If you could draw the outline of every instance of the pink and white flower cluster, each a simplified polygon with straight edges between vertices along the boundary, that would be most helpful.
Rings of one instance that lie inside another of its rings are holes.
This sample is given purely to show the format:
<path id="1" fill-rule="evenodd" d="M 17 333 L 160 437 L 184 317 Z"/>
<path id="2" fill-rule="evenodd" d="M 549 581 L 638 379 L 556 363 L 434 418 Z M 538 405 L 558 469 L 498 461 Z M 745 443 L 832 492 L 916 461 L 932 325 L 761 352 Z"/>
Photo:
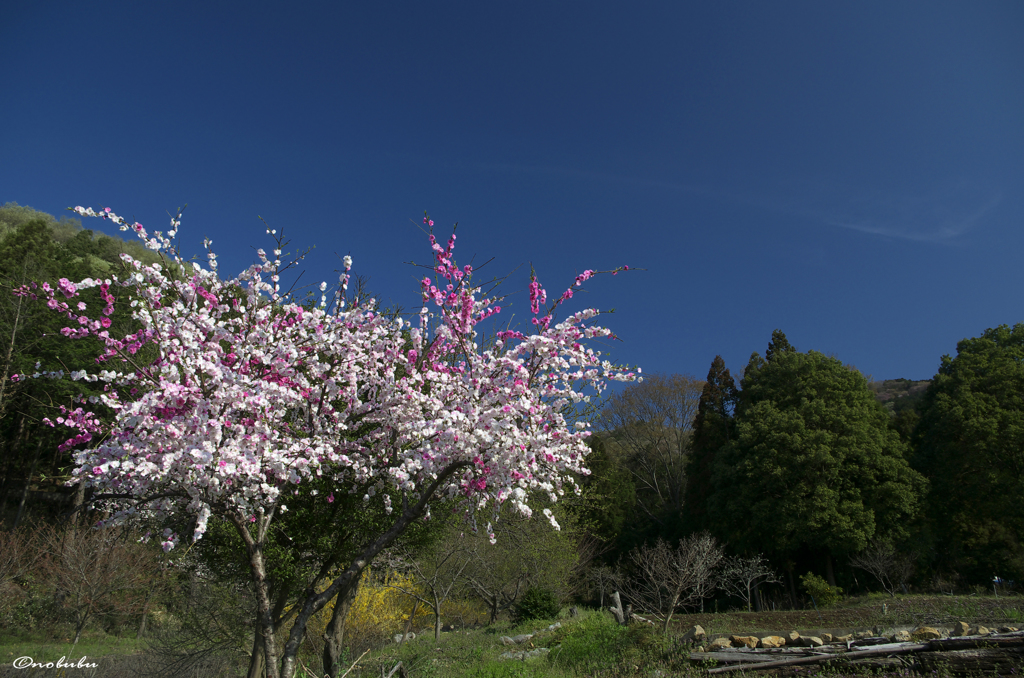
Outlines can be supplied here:
<path id="1" fill-rule="evenodd" d="M 610 330 L 591 323 L 599 311 L 587 308 L 554 323 L 554 308 L 572 296 L 564 293 L 549 310 L 541 308 L 547 296 L 534 277 L 529 288 L 536 332 L 505 331 L 485 345 L 477 325 L 501 311 L 496 301 L 472 285 L 472 267 L 454 263 L 454 234 L 444 248 L 431 236 L 435 260 L 433 275 L 420 282 L 424 306 L 413 322 L 387 317 L 368 302 L 311 306 L 288 302 L 280 293 L 280 248 L 232 279 L 220 279 L 212 250 L 207 267 L 184 261 L 170 242 L 180 225 L 180 214 L 172 220 L 170 233 L 149 235 L 140 223 L 130 224 L 106 208 L 100 212 L 78 207 L 77 214 L 112 219 L 169 259 L 165 266 L 144 264 L 124 254 L 126 276 L 39 287 L 51 308 L 69 316 L 68 338 L 97 337 L 105 348 L 98 362 L 121 367 L 75 377 L 109 382 L 100 399 L 114 414 L 106 427 L 87 411 L 66 411 L 60 423 L 78 428 L 77 442 L 99 440 L 97 446 L 76 452 L 76 478 L 121 503 L 121 517 L 140 510 L 189 514 L 196 520 L 193 540 L 202 537 L 210 515 L 264 515 L 279 509 L 295 486 L 313 477 L 371 486 L 365 499 L 390 488 L 413 496 L 452 464 L 461 467 L 443 490 L 450 497 L 465 496 L 473 510 L 508 501 L 528 515 L 527 497 L 539 490 L 555 501 L 572 482 L 569 472 L 584 473 L 586 424 L 570 425 L 565 415 L 576 404 L 602 391 L 607 380 L 633 380 L 637 375 L 612 365 L 589 346 L 590 340 L 612 336 Z M 117 288 L 133 288 L 132 315 L 138 330 L 124 336 L 112 336 L 109 319 L 118 301 Z M 98 319 L 87 315 L 85 305 L 72 302 L 81 290 L 99 286 L 104 305 Z M 351 258 L 346 258 L 341 284 L 347 287 Z M 573 282 L 577 288 L 594 273 L 588 269 Z M 179 537 L 170 535 L 163 544 L 170 549 Z"/>

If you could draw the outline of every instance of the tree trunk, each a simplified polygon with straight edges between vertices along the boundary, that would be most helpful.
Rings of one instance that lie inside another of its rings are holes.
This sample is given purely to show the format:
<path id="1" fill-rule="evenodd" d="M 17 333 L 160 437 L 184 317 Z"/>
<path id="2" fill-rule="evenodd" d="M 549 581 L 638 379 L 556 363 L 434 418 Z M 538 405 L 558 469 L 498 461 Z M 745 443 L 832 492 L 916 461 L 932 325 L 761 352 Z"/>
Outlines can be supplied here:
<path id="1" fill-rule="evenodd" d="M 155 588 L 149 588 L 146 597 L 143 607 L 140 621 L 137 633 L 137 638 L 140 639 L 144 636 L 146 630 L 148 615 L 148 608 L 154 592 Z"/>
<path id="2" fill-rule="evenodd" d="M 250 662 L 247 674 L 247 678 L 262 678 L 265 674 L 265 664 L 264 647 L 262 641 L 262 634 L 257 630 L 254 634 L 253 645 L 250 658 Z"/>
<path id="3" fill-rule="evenodd" d="M 470 462 L 455 462 L 443 469 L 423 491 L 415 505 L 409 506 L 407 496 L 403 496 L 403 511 L 393 525 L 383 534 L 364 548 L 360 556 L 356 557 L 343 572 L 339 574 L 327 588 L 320 592 L 311 592 L 295 607 L 299 610 L 282 649 L 280 668 L 269 678 L 292 678 L 298 666 L 297 656 L 310 618 L 325 606 L 332 598 L 347 593 L 357 579 L 381 551 L 391 545 L 409 526 L 416 519 L 423 515 L 427 504 L 441 486 L 445 484 L 453 474 L 470 465 Z M 269 651 L 267 659 L 269 665 L 271 661 Z"/>
<path id="4" fill-rule="evenodd" d="M 787 576 L 789 587 L 789 593 L 791 601 L 791 609 L 798 610 L 794 571 L 794 564 L 790 562 L 791 563 L 787 563 Z"/>
<path id="5" fill-rule="evenodd" d="M 420 604 L 419 598 L 415 599 L 413 607 L 406 624 L 400 641 L 399 642 L 399 648 L 403 644 L 408 637 L 414 620 L 414 618 Z"/>
<path id="6" fill-rule="evenodd" d="M 232 515 L 230 518 L 246 545 L 257 601 L 258 615 L 258 629 L 262 636 L 268 678 L 280 678 L 280 669 L 276 644 L 273 611 L 271 606 L 263 552 L 263 540 L 271 519 L 273 510 L 269 514 L 261 515 L 257 538 L 255 540 L 248 530 L 245 517 L 239 514 Z"/>
<path id="7" fill-rule="evenodd" d="M 614 591 L 610 597 L 614 604 L 610 609 L 613 614 L 614 614 L 619 625 L 626 625 L 629 621 L 629 611 L 623 608 L 620 595 L 618 591 Z"/>
<path id="8" fill-rule="evenodd" d="M 41 451 L 42 445 L 42 438 L 37 445 L 37 449 L 22 492 L 17 512 L 12 529 L 17 529 L 25 513 L 25 509 L 32 479 L 35 474 Z"/>
<path id="9" fill-rule="evenodd" d="M 335 603 L 331 619 L 325 631 L 324 637 L 325 643 L 322 659 L 323 663 L 323 675 L 332 678 L 338 678 L 344 668 L 341 664 L 341 659 L 344 648 L 344 634 L 348 614 L 356 597 L 361 580 L 362 572 L 354 580 L 349 589 L 340 593 Z"/>
<path id="10" fill-rule="evenodd" d="M 827 551 L 825 555 L 826 577 L 829 586 L 834 587 L 836 586 L 836 582 L 834 572 L 832 555 Z"/>
<path id="11" fill-rule="evenodd" d="M 84 479 L 80 479 L 76 487 L 72 507 L 72 521 L 78 524 L 84 524 L 84 510 L 85 492 L 86 488 Z"/>
<path id="12" fill-rule="evenodd" d="M 433 596 L 433 610 L 435 619 L 434 622 L 434 631 L 435 643 L 440 642 L 441 628 L 441 602 L 435 593 Z"/>
<path id="13" fill-rule="evenodd" d="M 9 342 L 5 353 L 2 374 L 0 374 L 0 418 L 4 415 L 7 406 L 6 393 L 6 389 L 10 376 L 10 370 L 12 361 L 13 351 L 16 344 L 16 340 L 22 307 L 24 301 L 24 297 L 18 297 L 16 304 L 16 311 Z"/>

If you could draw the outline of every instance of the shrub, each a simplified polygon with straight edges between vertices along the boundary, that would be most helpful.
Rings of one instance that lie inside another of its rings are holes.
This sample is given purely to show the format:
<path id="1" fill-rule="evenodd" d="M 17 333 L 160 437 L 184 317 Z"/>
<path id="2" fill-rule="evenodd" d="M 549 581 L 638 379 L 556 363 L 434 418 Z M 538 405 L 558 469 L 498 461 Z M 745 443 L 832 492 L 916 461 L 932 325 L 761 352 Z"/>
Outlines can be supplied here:
<path id="1" fill-rule="evenodd" d="M 412 575 L 390 572 L 381 577 L 374 577 L 373 572 L 368 572 L 359 588 L 346 619 L 344 644 L 355 652 L 387 641 L 392 635 L 403 631 L 414 607 L 414 600 L 395 587 L 421 592 Z M 324 633 L 331 617 L 337 599 L 333 599 L 308 625 L 310 637 L 318 638 Z M 411 626 L 415 632 L 428 626 L 431 615 L 427 605 L 416 606 L 416 615 Z"/>
<path id="2" fill-rule="evenodd" d="M 549 589 L 538 587 L 531 587 L 524 594 L 522 598 L 517 604 L 514 611 L 515 617 L 517 622 L 534 619 L 546 619 L 555 617 L 559 612 L 561 605 L 555 595 Z"/>
<path id="3" fill-rule="evenodd" d="M 837 604 L 842 597 L 843 591 L 839 586 L 831 586 L 822 578 L 809 572 L 805 575 L 801 576 L 801 583 L 803 587 L 812 598 L 816 605 L 820 607 L 831 607 Z"/>
<path id="4" fill-rule="evenodd" d="M 565 626 L 556 636 L 558 643 L 557 649 L 552 650 L 550 662 L 563 669 L 575 669 L 581 674 L 606 670 L 617 663 L 624 647 L 628 645 L 627 633 L 630 627 L 619 626 L 609 614 L 605 613 L 586 614 L 579 622 Z"/>

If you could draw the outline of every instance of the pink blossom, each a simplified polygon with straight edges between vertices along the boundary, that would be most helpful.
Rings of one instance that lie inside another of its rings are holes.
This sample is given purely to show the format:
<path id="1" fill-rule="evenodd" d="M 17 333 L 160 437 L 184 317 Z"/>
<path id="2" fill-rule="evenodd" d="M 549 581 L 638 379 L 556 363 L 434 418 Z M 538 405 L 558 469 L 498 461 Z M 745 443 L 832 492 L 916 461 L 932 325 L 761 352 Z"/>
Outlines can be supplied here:
<path id="1" fill-rule="evenodd" d="M 153 237 L 167 258 L 193 277 L 169 277 L 163 269 L 128 260 L 137 276 L 98 285 L 105 307 L 78 328 L 61 331 L 71 340 L 90 336 L 101 342 L 100 364 L 90 378 L 103 376 L 103 403 L 114 415 L 104 422 L 87 411 L 62 412 L 78 469 L 93 469 L 89 479 L 98 492 L 145 498 L 158 493 L 168 497 L 153 505 L 121 502 L 111 507 L 116 512 L 134 508 L 148 514 L 182 514 L 196 517 L 195 539 L 207 528 L 198 518 L 205 509 L 246 521 L 268 515 L 305 480 L 337 472 L 358 483 L 389 485 L 392 492 L 418 491 L 454 464 L 457 470 L 438 491 L 464 494 L 474 512 L 507 500 L 525 512 L 527 496 L 512 493 L 522 480 L 529 488 L 573 486 L 572 474 L 585 474 L 586 430 L 569 425 L 564 414 L 586 397 L 601 395 L 607 380 L 631 380 L 630 372 L 606 364 L 590 342 L 612 337 L 610 330 L 589 323 L 599 311 L 585 308 L 567 316 L 560 310 L 595 272 L 587 268 L 570 283 L 570 293 L 545 310 L 547 293 L 533 275 L 529 284 L 533 328 L 499 330 L 495 346 L 481 340 L 479 323 L 500 313 L 499 298 L 485 296 L 471 282 L 472 267 L 456 264 L 454 234 L 443 247 L 432 234 L 428 237 L 434 270 L 419 282 L 423 303 L 416 335 L 363 300 L 329 312 L 288 302 L 273 284 L 281 269 L 266 257 L 234 278 L 219 276 L 212 266 L 183 261 L 170 241 L 158 234 Z M 132 310 L 142 328 L 127 334 L 108 333 L 117 288 L 129 288 L 142 303 Z M 55 291 L 41 285 L 47 305 L 62 314 L 79 287 L 64 279 Z M 111 374 L 137 363 L 141 348 L 154 344 L 155 362 L 131 367 L 131 379 Z M 108 208 L 101 213 L 116 223 L 128 225 Z M 97 216 L 83 207 L 81 216 Z"/>

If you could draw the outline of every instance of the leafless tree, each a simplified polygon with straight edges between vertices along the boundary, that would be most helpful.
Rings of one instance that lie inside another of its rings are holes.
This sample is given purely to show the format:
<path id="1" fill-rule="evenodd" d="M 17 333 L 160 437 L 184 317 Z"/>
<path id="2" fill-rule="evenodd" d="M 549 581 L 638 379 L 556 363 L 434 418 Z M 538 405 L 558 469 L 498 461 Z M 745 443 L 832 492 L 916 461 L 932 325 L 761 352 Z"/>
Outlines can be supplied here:
<path id="1" fill-rule="evenodd" d="M 618 445 L 630 460 L 628 465 L 636 486 L 638 505 L 652 519 L 660 523 L 666 515 L 677 515 L 682 508 L 685 485 L 686 456 L 689 450 L 693 422 L 704 383 L 693 376 L 676 374 L 670 375 L 652 374 L 641 383 L 631 385 L 610 398 L 602 416 L 601 423 L 611 434 L 609 444 Z"/>
<path id="2" fill-rule="evenodd" d="M 599 608 L 604 609 L 605 601 L 605 597 L 621 587 L 622 581 L 622 574 L 616 569 L 605 565 L 601 565 L 590 568 L 587 574 L 587 579 L 597 591 L 599 598 Z"/>
<path id="3" fill-rule="evenodd" d="M 905 590 L 906 585 L 913 573 L 914 565 L 914 556 L 900 552 L 890 542 L 874 540 L 859 554 L 851 559 L 851 565 L 869 572 L 881 583 L 885 591 L 893 598 L 899 590 Z"/>
<path id="4" fill-rule="evenodd" d="M 510 510 L 503 510 L 499 521 L 493 527 L 498 541 L 492 545 L 485 534 L 465 532 L 474 556 L 464 575 L 471 591 L 487 605 L 489 612 L 489 623 L 493 623 L 500 613 L 512 608 L 530 586 L 540 586 L 551 591 L 562 600 L 573 592 L 581 562 L 592 556 L 593 544 L 585 540 L 568 515 L 557 516 L 562 529 L 556 532 L 543 516 L 523 517 Z"/>
<path id="5" fill-rule="evenodd" d="M 78 642 L 87 623 L 98 613 L 140 614 L 144 611 L 155 576 L 159 571 L 156 554 L 150 545 L 138 543 L 127 530 L 117 527 L 98 529 L 69 524 L 60 528 L 46 526 L 39 530 L 40 542 L 44 555 L 41 561 L 41 570 L 45 581 L 52 587 L 60 605 L 69 612 L 75 627 L 74 645 Z"/>
<path id="6" fill-rule="evenodd" d="M 25 594 L 17 583 L 33 570 L 41 554 L 37 541 L 36 532 L 23 528 L 7 530 L 0 529 L 0 617 L 15 605 L 18 598 Z"/>
<path id="7" fill-rule="evenodd" d="M 401 566 L 413 575 L 420 589 L 394 584 L 388 584 L 393 588 L 430 607 L 434 616 L 434 630 L 435 642 L 440 640 L 442 624 L 442 606 L 461 582 L 462 575 L 472 560 L 472 553 L 465 537 L 454 531 L 443 539 L 417 554 L 406 551 L 401 555 Z"/>
<path id="8" fill-rule="evenodd" d="M 24 574 L 32 569 L 41 555 L 37 542 L 37 533 L 23 528 L 16 530 L 0 530 L 0 585 L 7 581 L 20 579 Z"/>
<path id="9" fill-rule="evenodd" d="M 725 560 L 719 575 L 719 587 L 727 592 L 740 598 L 745 602 L 748 613 L 752 609 L 751 601 L 759 585 L 767 583 L 777 583 L 781 582 L 775 571 L 760 554 L 749 558 L 737 556 Z"/>
<path id="10" fill-rule="evenodd" d="M 723 548 L 707 531 L 684 538 L 674 550 L 664 540 L 659 540 L 652 546 L 646 545 L 632 552 L 630 556 L 635 569 L 635 576 L 624 582 L 623 591 L 633 604 L 663 620 L 663 628 L 666 633 L 672 616 L 678 608 L 694 605 L 701 602 L 712 593 L 716 585 L 716 571 L 724 556 Z"/>

